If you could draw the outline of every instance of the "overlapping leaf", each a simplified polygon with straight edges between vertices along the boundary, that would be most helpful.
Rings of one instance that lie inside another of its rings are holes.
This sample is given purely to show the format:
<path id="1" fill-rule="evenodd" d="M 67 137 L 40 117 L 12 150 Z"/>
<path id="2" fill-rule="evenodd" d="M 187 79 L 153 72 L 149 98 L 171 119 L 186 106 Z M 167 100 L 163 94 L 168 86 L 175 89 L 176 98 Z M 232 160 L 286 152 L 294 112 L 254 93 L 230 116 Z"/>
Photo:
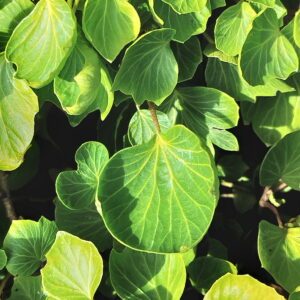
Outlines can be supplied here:
<path id="1" fill-rule="evenodd" d="M 109 267 L 112 284 L 119 296 L 123 299 L 136 299 L 145 300 L 152 299 L 179 300 L 183 292 L 186 279 L 186 274 L 184 262 L 180 254 L 171 254 L 165 255 L 141 252 L 139 252 L 126 248 L 121 252 L 117 252 L 116 250 L 112 250 L 109 261 Z M 131 268 L 127 268 L 130 264 Z"/>
<path id="2" fill-rule="evenodd" d="M 4 250 L 0 249 L 0 270 L 1 270 L 5 267 L 7 262 L 7 258 L 6 254 Z"/>
<path id="3" fill-rule="evenodd" d="M 126 0 L 86 0 L 83 16 L 83 29 L 87 37 L 102 56 L 110 62 L 114 60 L 126 44 L 136 39 L 140 30 L 140 20 L 138 14 L 133 6 Z"/>
<path id="4" fill-rule="evenodd" d="M 8 60 L 16 64 L 17 68 L 16 77 L 26 79 L 32 87 L 39 88 L 48 84 L 59 72 L 62 68 L 73 47 L 76 40 L 76 23 L 74 15 L 71 9 L 64 0 L 41 0 L 36 5 L 32 12 L 25 18 L 21 21 L 14 31 L 6 47 L 6 56 Z"/>
<path id="5" fill-rule="evenodd" d="M 184 127 L 178 125 L 155 137 L 147 143 L 122 150 L 112 157 L 102 172 L 99 188 L 99 198 L 101 202 L 102 213 L 106 226 L 115 238 L 129 247 L 150 252 L 165 253 L 184 252 L 196 245 L 202 238 L 210 224 L 218 195 L 217 181 L 215 175 L 215 168 L 210 156 L 207 152 L 206 148 L 197 136 Z"/>
<path id="6" fill-rule="evenodd" d="M 205 5 L 207 2 L 207 0 L 161 0 L 164 2 L 170 5 L 177 13 L 181 14 L 185 14 L 193 12 L 197 12 L 201 10 Z"/>
<path id="7" fill-rule="evenodd" d="M 278 284 L 279 284 L 290 293 L 294 291 L 300 284 L 299 270 L 300 266 L 300 227 L 290 228 L 280 228 L 265 221 L 262 221 L 259 226 L 258 245 L 258 254 L 263 267 L 271 274 Z"/>
<path id="8" fill-rule="evenodd" d="M 170 42 L 176 32 L 171 29 L 159 29 L 148 32 L 141 37 L 127 49 L 120 68 L 116 76 L 113 86 L 113 90 L 119 90 L 127 95 L 131 95 L 137 104 L 142 104 L 145 100 L 152 101 L 159 104 L 168 96 L 172 93 L 177 83 L 178 77 L 178 66 L 175 58 L 170 46 Z"/>
<path id="9" fill-rule="evenodd" d="M 296 44 L 300 49 L 300 10 L 298 10 L 295 16 L 294 21 L 294 27 L 293 36 Z"/>
<path id="10" fill-rule="evenodd" d="M 28 87 L 25 81 L 14 78 L 14 71 L 12 65 L 5 60 L 3 52 L 0 56 L 0 120 L 0 170 L 14 170 L 22 163 L 24 154 L 28 148 L 33 137 L 34 129 L 34 119 L 35 115 L 38 111 L 38 103 L 37 98 L 33 91 Z"/>
<path id="11" fill-rule="evenodd" d="M 84 241 L 77 237 L 62 231 L 57 232 L 56 240 L 46 256 L 47 262 L 46 266 L 41 270 L 43 291 L 51 299 L 62 299 L 66 300 L 81 299 L 94 300 L 94 295 L 101 281 L 103 270 L 103 261 L 95 246 L 90 242 Z"/>

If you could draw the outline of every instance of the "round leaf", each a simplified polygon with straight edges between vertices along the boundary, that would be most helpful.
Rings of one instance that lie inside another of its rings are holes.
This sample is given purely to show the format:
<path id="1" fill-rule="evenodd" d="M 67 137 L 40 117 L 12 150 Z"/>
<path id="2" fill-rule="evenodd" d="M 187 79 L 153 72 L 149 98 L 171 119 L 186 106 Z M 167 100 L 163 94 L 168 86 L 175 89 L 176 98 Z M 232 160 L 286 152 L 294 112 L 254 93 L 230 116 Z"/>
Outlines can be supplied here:
<path id="1" fill-rule="evenodd" d="M 142 36 L 127 49 L 120 68 L 116 76 L 113 86 L 113 90 L 119 90 L 127 95 L 131 95 L 137 104 L 142 104 L 145 100 L 152 101 L 159 104 L 168 96 L 172 93 L 177 83 L 178 75 L 178 66 L 175 58 L 170 46 L 170 42 L 176 31 L 169 29 L 157 29 L 149 32 Z"/>
<path id="2" fill-rule="evenodd" d="M 300 265 L 300 227 L 290 228 L 280 228 L 263 220 L 259 225 L 258 246 L 258 252 L 262 267 L 268 271 L 274 278 L 278 284 L 291 293 L 300 285 L 299 271 Z"/>
<path id="3" fill-rule="evenodd" d="M 287 135 L 271 148 L 265 157 L 261 166 L 260 171 L 260 182 L 262 186 L 277 184 L 280 180 L 289 186 L 296 190 L 300 190 L 300 175 L 299 171 L 300 165 L 300 156 L 297 150 L 300 146 L 300 131 L 296 131 Z"/>
<path id="4" fill-rule="evenodd" d="M 177 254 L 170 254 L 166 255 L 147 253 L 134 251 L 130 249 L 126 248 L 120 253 L 114 250 L 112 250 L 109 261 L 109 267 L 111 280 L 112 284 L 119 296 L 123 299 L 133 299 L 145 300 L 152 299 L 179 300 L 183 292 L 186 279 L 186 275 L 185 266 L 181 255 Z"/>
<path id="5" fill-rule="evenodd" d="M 6 267 L 9 272 L 14 275 L 29 276 L 33 274 L 42 264 L 45 260 L 45 255 L 54 241 L 57 230 L 55 223 L 50 221 L 43 217 L 38 222 L 27 220 L 17 220 L 13 221 L 4 240 L 3 246 L 8 258 L 7 266 Z"/>
<path id="6" fill-rule="evenodd" d="M 274 288 L 272 288 L 260 282 L 248 275 L 240 275 L 226 274 L 215 282 L 204 298 L 204 300 L 242 300 L 240 299 L 255 300 L 261 299 L 268 300 L 284 300 L 285 298 L 277 293 Z"/>
<path id="7" fill-rule="evenodd" d="M 25 81 L 14 78 L 14 70 L 11 64 L 5 61 L 3 52 L 0 56 L 0 120 L 0 170 L 10 171 L 15 169 L 22 163 L 24 155 L 32 139 L 34 131 L 34 119 L 35 115 L 38 111 L 38 103 L 37 98 L 33 91 L 28 86 Z"/>
<path id="8" fill-rule="evenodd" d="M 87 37 L 100 54 L 109 61 L 112 62 L 120 52 L 126 44 L 136 39 L 139 33 L 141 27 L 139 16 L 134 7 L 126 0 L 87 0 L 85 4 L 83 15 L 83 29 Z"/>
<path id="9" fill-rule="evenodd" d="M 39 88 L 46 85 L 53 80 L 62 68 L 73 47 L 76 40 L 76 24 L 74 15 L 71 9 L 64 0 L 40 0 L 32 11 L 27 17 L 23 19 L 15 29 L 6 47 L 6 56 L 8 60 L 16 64 L 17 68 L 16 77 L 26 79 L 32 87 Z"/>
<path id="10" fill-rule="evenodd" d="M 46 266 L 41 270 L 43 290 L 48 297 L 55 299 L 62 299 L 66 300 L 81 299 L 93 300 L 94 295 L 101 281 L 103 270 L 103 261 L 95 246 L 90 242 L 84 241 L 77 237 L 62 231 L 57 232 L 56 240 L 46 256 L 47 260 Z"/>
<path id="11" fill-rule="evenodd" d="M 94 203 L 97 198 L 97 194 L 100 174 L 109 157 L 108 151 L 104 145 L 98 142 L 88 142 L 83 144 L 82 144 L 76 152 L 75 157 L 78 167 L 78 171 L 64 171 L 59 174 L 56 180 L 56 191 L 59 198 L 66 207 L 73 209 L 80 209 L 87 208 Z"/>
<path id="12" fill-rule="evenodd" d="M 215 172 L 215 167 L 210 156 L 202 142 L 198 137 L 183 126 L 176 126 L 157 136 L 147 143 L 122 150 L 112 157 L 102 172 L 99 188 L 99 198 L 101 202 L 102 214 L 106 225 L 114 237 L 122 243 L 132 248 L 149 252 L 166 253 L 184 252 L 196 245 L 206 232 L 211 221 L 218 196 L 218 184 Z"/>

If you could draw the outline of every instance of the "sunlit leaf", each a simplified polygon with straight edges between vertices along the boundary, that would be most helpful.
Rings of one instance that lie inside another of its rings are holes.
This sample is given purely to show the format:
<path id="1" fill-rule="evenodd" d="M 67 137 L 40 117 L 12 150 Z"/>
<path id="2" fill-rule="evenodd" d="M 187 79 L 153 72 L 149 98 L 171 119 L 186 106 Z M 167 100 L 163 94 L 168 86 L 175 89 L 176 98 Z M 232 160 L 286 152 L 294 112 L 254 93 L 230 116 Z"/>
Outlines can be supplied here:
<path id="1" fill-rule="evenodd" d="M 295 16 L 294 21 L 294 30 L 293 34 L 296 45 L 300 48 L 300 10 L 298 10 Z"/>
<path id="2" fill-rule="evenodd" d="M 177 13 L 181 14 L 185 14 L 193 12 L 197 12 L 201 10 L 205 5 L 207 1 L 208 0 L 161 0 L 164 2 L 170 5 Z"/>
<path id="3" fill-rule="evenodd" d="M 7 258 L 6 254 L 4 250 L 0 249 L 0 270 L 1 270 L 5 267 L 7 262 Z"/>

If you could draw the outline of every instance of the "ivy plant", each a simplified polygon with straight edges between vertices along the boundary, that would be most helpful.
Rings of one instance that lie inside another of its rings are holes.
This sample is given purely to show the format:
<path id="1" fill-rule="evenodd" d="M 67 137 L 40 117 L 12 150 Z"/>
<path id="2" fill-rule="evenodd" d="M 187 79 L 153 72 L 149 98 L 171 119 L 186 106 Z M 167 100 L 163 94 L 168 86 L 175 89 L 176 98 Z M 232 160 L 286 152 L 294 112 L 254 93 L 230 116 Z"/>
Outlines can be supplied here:
<path id="1" fill-rule="evenodd" d="M 177 300 L 181 299 L 232 300 L 248 299 L 261 300 L 300 299 L 300 207 L 299 203 L 300 175 L 300 1 L 273 0 L 0 0 L 0 298 L 15 300 L 49 299 L 66 300 L 80 299 Z"/>

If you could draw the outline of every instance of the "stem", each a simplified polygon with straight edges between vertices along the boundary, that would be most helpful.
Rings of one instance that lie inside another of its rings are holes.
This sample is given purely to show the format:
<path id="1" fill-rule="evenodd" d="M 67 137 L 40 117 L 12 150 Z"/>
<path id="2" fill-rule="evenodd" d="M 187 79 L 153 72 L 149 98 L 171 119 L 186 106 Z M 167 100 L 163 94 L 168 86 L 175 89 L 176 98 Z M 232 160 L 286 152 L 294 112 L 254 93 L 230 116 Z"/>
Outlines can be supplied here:
<path id="1" fill-rule="evenodd" d="M 14 208 L 13 203 L 10 197 L 10 194 L 7 181 L 7 176 L 4 172 L 0 172 L 0 199 L 2 199 L 3 203 L 6 213 L 7 217 L 12 221 L 17 219 L 17 216 Z"/>
<path id="2" fill-rule="evenodd" d="M 284 227 L 279 213 L 277 209 L 274 205 L 269 202 L 269 198 L 272 194 L 273 196 L 274 191 L 271 186 L 266 186 L 260 199 L 259 202 L 260 207 L 264 208 L 268 208 L 275 216 L 279 227 L 282 228 Z M 276 191 L 276 188 L 275 189 Z"/>
<path id="3" fill-rule="evenodd" d="M 157 117 L 156 108 L 155 104 L 153 102 L 147 101 L 149 110 L 151 114 L 152 120 L 156 129 L 157 133 L 159 134 L 161 131 L 158 119 Z"/>
<path id="4" fill-rule="evenodd" d="M 8 281 L 11 277 L 11 276 L 8 272 L 5 277 L 0 284 L 0 299 L 4 299 L 1 297 L 3 296 L 3 292 Z"/>

